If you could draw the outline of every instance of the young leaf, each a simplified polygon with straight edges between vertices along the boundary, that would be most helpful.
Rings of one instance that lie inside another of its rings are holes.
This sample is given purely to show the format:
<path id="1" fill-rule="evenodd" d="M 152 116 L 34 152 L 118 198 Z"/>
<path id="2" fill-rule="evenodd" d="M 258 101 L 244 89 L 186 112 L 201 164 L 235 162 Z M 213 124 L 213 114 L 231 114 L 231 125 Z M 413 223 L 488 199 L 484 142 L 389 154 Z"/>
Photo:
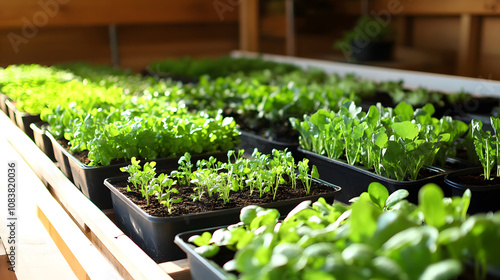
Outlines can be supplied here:
<path id="1" fill-rule="evenodd" d="M 381 184 L 377 182 L 372 182 L 368 187 L 368 192 L 372 201 L 382 209 L 384 209 L 387 200 L 389 196 L 389 193 L 386 187 Z"/>
<path id="2" fill-rule="evenodd" d="M 444 260 L 437 263 L 431 264 L 427 267 L 420 277 L 419 279 L 426 280 L 441 280 L 454 279 L 462 274 L 462 265 L 458 260 L 450 259 L 448 260 Z"/>
<path id="3" fill-rule="evenodd" d="M 445 205 L 443 201 L 444 196 L 442 191 L 440 187 L 434 184 L 426 184 L 419 192 L 419 204 L 421 208 L 424 215 L 424 220 L 426 224 L 439 228 L 446 224 L 446 214 Z"/>
<path id="4" fill-rule="evenodd" d="M 407 197 L 408 197 L 409 193 L 408 190 L 404 189 L 399 189 L 391 193 L 387 199 L 385 204 L 387 209 L 389 209 L 393 207 L 393 206 Z"/>
<path id="5" fill-rule="evenodd" d="M 395 134 L 404 139 L 412 140 L 416 138 L 418 135 L 419 131 L 417 125 L 408 121 L 403 121 L 405 122 L 394 123 L 391 127 L 393 130 Z"/>

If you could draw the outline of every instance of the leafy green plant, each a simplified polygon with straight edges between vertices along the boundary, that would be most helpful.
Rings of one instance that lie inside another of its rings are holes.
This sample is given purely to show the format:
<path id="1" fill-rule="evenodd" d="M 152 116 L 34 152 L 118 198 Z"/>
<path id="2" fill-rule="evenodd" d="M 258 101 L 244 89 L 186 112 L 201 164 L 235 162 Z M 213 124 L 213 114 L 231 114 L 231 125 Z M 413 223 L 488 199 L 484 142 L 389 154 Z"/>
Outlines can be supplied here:
<path id="1" fill-rule="evenodd" d="M 235 147 L 239 142 L 239 134 L 234 121 L 231 117 L 223 117 L 219 111 L 213 118 L 204 112 L 190 113 L 184 106 L 173 104 L 160 106 L 156 102 L 152 104 L 145 104 L 143 108 L 135 108 L 126 102 L 118 108 L 114 107 L 110 109 L 92 109 L 88 111 L 78 108 L 56 109 L 55 113 L 45 116 L 59 135 L 62 134 L 68 140 L 73 151 L 89 150 L 88 156 L 91 165 L 109 165 L 112 160 L 119 159 L 127 160 L 134 156 L 149 159 L 164 157 L 180 156 L 187 152 L 199 154 L 209 152 L 224 151 Z M 150 106 L 157 109 L 149 111 Z M 129 105 L 135 109 L 128 109 Z"/>
<path id="2" fill-rule="evenodd" d="M 179 167 L 180 172 L 176 171 L 172 172 L 171 175 L 172 177 L 177 178 L 180 184 L 189 184 L 191 181 L 192 169 L 193 165 L 191 162 L 191 156 L 190 154 L 186 152 L 183 156 L 180 157 L 178 161 Z"/>
<path id="3" fill-rule="evenodd" d="M 170 196 L 178 192 L 174 185 L 193 188 L 192 201 L 200 201 L 204 195 L 211 197 L 215 196 L 227 204 L 231 199 L 231 193 L 250 189 L 251 194 L 254 189 L 258 189 L 260 197 L 267 192 L 272 192 L 274 200 L 279 187 L 285 184 L 290 184 L 293 189 L 297 186 L 297 177 L 309 195 L 312 184 L 312 178 L 319 178 L 319 173 L 314 165 L 310 174 L 307 160 L 300 161 L 297 166 L 291 154 L 288 150 L 283 151 L 273 150 L 271 155 L 262 154 L 255 149 L 250 158 L 244 157 L 244 150 L 235 151 L 231 149 L 228 153 L 228 162 L 222 162 L 212 157 L 207 160 L 201 160 L 196 163 L 197 170 L 191 171 L 193 165 L 190 161 L 191 157 L 189 153 L 184 154 L 179 160 L 179 167 L 168 175 L 162 173 L 156 179 L 155 162 L 146 163 L 142 170 L 138 160 L 134 158 L 129 166 L 121 168 L 122 172 L 129 173 L 129 182 L 139 191 L 149 204 L 149 197 L 155 195 L 159 202 L 167 207 L 170 214 L 173 203 L 179 203 L 179 199 Z M 298 175 L 295 167 L 298 167 Z"/>
<path id="4" fill-rule="evenodd" d="M 483 167 L 484 173 L 484 179 L 489 180 L 496 160 L 495 159 L 496 154 L 495 151 L 495 143 L 490 131 L 484 131 L 482 128 L 483 125 L 481 121 L 474 119 L 471 122 L 471 127 L 472 135 L 476 152 Z"/>
<path id="5" fill-rule="evenodd" d="M 248 75 L 255 75 L 263 71 L 267 70 L 271 72 L 275 75 L 285 74 L 299 69 L 297 66 L 290 64 L 268 61 L 261 58 L 237 58 L 226 56 L 222 56 L 218 58 L 214 58 L 194 59 L 189 57 L 185 57 L 178 59 L 164 59 L 166 60 L 151 63 L 148 68 L 153 72 L 157 74 L 168 74 L 174 76 L 197 78 L 204 75 L 208 75 L 213 78 L 230 76 L 236 73 L 242 73 Z"/>
<path id="6" fill-rule="evenodd" d="M 170 194 L 175 194 L 180 192 L 176 188 L 172 188 L 175 181 L 171 179 L 168 175 L 164 174 L 160 174 L 157 178 L 154 178 L 151 182 L 152 188 L 156 195 L 157 199 L 159 203 L 166 206 L 169 214 L 173 213 L 172 212 L 172 205 L 175 203 L 180 203 L 182 200 L 182 198 L 172 198 Z"/>
<path id="7" fill-rule="evenodd" d="M 281 221 L 275 209 L 266 209 L 256 206 L 244 207 L 240 214 L 241 223 L 191 237 L 188 241 L 194 244 L 196 253 L 209 258 L 217 254 L 221 247 L 235 251 L 234 258 L 222 266 L 227 271 L 235 271 L 239 274 L 238 279 L 283 279 L 291 277 L 298 279 L 454 279 L 462 274 L 466 265 L 473 262 L 476 279 L 484 279 L 489 268 L 499 268 L 498 251 L 492 244 L 500 244 L 500 213 L 467 217 L 466 213 L 472 195 L 467 190 L 462 197 L 444 198 L 442 190 L 438 186 L 431 184 L 424 186 L 419 193 L 419 205 L 410 204 L 405 198 L 409 193 L 404 189 L 390 194 L 385 187 L 373 182 L 368 189 L 349 206 L 336 203 L 330 205 L 320 198 L 317 202 L 306 201 L 300 204 Z"/>
<path id="8" fill-rule="evenodd" d="M 120 168 L 121 171 L 129 173 L 128 181 L 133 185 L 135 189 L 139 191 L 146 200 L 146 205 L 149 205 L 150 197 L 156 191 L 153 186 L 156 173 L 155 170 L 156 162 L 146 162 L 142 168 L 139 164 L 141 160 L 136 160 L 134 156 L 131 160 L 131 164 L 125 167 Z M 129 187 L 127 187 L 127 191 L 131 191 Z M 159 183 L 162 184 L 163 180 Z"/>
<path id="9" fill-rule="evenodd" d="M 304 149 L 335 159 L 345 159 L 349 165 L 356 165 L 360 164 L 369 169 L 373 168 L 376 173 L 383 176 L 401 181 L 407 179 L 416 180 L 419 172 L 424 165 L 430 165 L 439 160 L 443 161 L 455 148 L 455 141 L 466 132 L 467 127 L 463 122 L 454 120 L 448 117 L 440 119 L 433 118 L 434 108 L 431 104 L 415 110 L 409 104 L 402 102 L 393 109 L 384 107 L 380 105 L 370 107 L 366 114 L 353 102 L 344 102 L 338 112 L 319 110 L 311 116 L 304 116 L 303 121 L 293 118 L 289 119 L 292 127 L 300 133 L 299 142 Z"/>
<path id="10" fill-rule="evenodd" d="M 495 143 L 496 169 L 497 167 L 496 176 L 500 178 L 500 118 L 490 117 L 490 120 L 495 134 L 494 135 Z"/>
<path id="11" fill-rule="evenodd" d="M 317 170 L 316 166 L 313 165 L 310 177 L 309 174 L 309 166 L 308 164 L 309 160 L 305 159 L 298 163 L 299 176 L 298 174 L 299 179 L 303 182 L 306 190 L 306 194 L 310 193 L 312 178 L 319 178 L 319 174 Z"/>

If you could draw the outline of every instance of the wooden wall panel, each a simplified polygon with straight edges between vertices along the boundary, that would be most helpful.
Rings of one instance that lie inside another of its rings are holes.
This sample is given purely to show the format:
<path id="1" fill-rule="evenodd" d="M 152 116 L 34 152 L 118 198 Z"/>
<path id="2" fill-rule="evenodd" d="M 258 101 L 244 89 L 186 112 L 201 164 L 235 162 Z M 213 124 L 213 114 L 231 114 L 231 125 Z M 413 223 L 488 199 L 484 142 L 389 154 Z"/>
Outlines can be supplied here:
<path id="1" fill-rule="evenodd" d="M 120 24 L 155 23 L 206 22 L 214 22 L 227 21 L 236 22 L 238 18 L 238 5 L 232 4 L 236 1 L 222 0 L 209 1 L 204 0 L 98 0 L 1 0 L 0 5 L 0 27 L 20 27 L 30 23 L 39 26 L 70 26 Z"/>
<path id="2" fill-rule="evenodd" d="M 443 51 L 456 52 L 459 39 L 459 17 L 419 17 L 414 19 L 414 26 L 413 28 L 414 36 L 412 41 L 415 47 L 425 49 Z"/>
<path id="3" fill-rule="evenodd" d="M 500 80 L 500 50 L 499 46 L 500 40 L 500 18 L 492 17 L 485 17 L 483 21 L 482 37 L 481 44 L 478 75 L 482 78 Z"/>
<path id="4" fill-rule="evenodd" d="M 95 63 L 111 63 L 108 33 L 107 27 L 74 27 L 70 28 L 56 27 L 45 27 L 37 31 L 36 35 L 20 43 L 10 40 L 14 34 L 20 34 L 20 29 L 0 29 L 0 67 L 4 67 L 10 64 L 32 63 L 51 64 L 72 61 L 87 61 Z"/>
<path id="5" fill-rule="evenodd" d="M 213 24 L 158 24 L 117 26 L 117 31 L 120 66 L 138 71 L 142 70 L 152 61 L 159 60 L 169 57 L 192 56 L 196 57 L 205 56 L 218 56 L 226 54 L 233 50 L 238 48 L 238 25 L 234 23 L 215 23 Z M 111 64 L 111 54 L 110 49 L 108 27 L 72 27 L 68 28 L 56 27 L 46 27 L 40 30 L 35 36 L 24 43 L 18 45 L 18 53 L 13 47 L 7 35 L 15 30 L 0 30 L 0 67 L 5 67 L 10 64 L 30 63 L 51 64 L 76 61 L 85 61 L 97 64 Z"/>
<path id="6" fill-rule="evenodd" d="M 4 67 L 10 64 L 29 63 L 51 64 L 72 61 L 87 61 L 93 63 L 112 64 L 108 26 L 112 24 L 116 25 L 119 55 L 122 66 L 140 70 L 151 61 L 176 56 L 212 56 L 226 54 L 239 47 L 238 29 L 239 5 L 237 1 L 229 0 L 181 0 L 58 0 L 1 0 L 0 5 L 0 66 Z"/>
<path id="7" fill-rule="evenodd" d="M 118 27 L 118 38 L 121 66 L 138 71 L 142 70 L 152 61 L 159 60 L 169 57 L 191 56 L 195 57 L 228 55 L 231 50 L 238 49 L 238 25 L 233 23 L 225 23 L 221 24 L 159 25 L 122 26 Z"/>

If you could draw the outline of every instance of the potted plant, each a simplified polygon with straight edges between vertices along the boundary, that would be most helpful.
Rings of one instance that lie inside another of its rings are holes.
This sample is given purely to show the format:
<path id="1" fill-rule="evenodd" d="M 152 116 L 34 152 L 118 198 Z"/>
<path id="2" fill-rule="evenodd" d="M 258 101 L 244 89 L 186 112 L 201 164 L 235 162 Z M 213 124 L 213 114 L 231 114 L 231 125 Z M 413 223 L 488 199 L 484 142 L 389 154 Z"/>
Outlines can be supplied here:
<path id="1" fill-rule="evenodd" d="M 380 105 L 373 106 L 365 113 L 354 102 L 345 102 L 338 112 L 321 110 L 310 116 L 306 116 L 302 122 L 291 118 L 291 123 L 300 133 L 300 145 L 298 152 L 315 164 L 325 180 L 345 188 L 343 192 L 338 199 L 345 202 L 365 191 L 371 181 L 380 182 L 387 186 L 391 192 L 401 188 L 410 190 L 409 201 L 416 202 L 418 189 L 426 183 L 433 182 L 442 182 L 444 175 L 444 169 L 423 167 L 433 165 L 436 161 L 444 162 L 448 155 L 453 149 L 455 141 L 467 130 L 467 125 L 459 121 L 446 117 L 439 120 L 432 117 L 434 111 L 433 106 L 429 104 L 422 108 L 415 110 L 409 105 L 405 103 L 401 103 L 393 109 L 384 107 Z M 423 175 L 422 171 L 432 171 Z"/>
<path id="2" fill-rule="evenodd" d="M 0 85 L 2 108 L 17 125 L 32 139 L 34 139 L 33 132 L 30 127 L 31 123 L 40 122 L 40 113 L 52 100 L 47 88 L 43 86 L 48 83 L 63 83 L 68 81 L 75 77 L 71 73 L 35 64 L 29 65 L 11 65 L 6 68 L 0 68 Z"/>
<path id="3" fill-rule="evenodd" d="M 88 113 L 80 114 L 79 110 L 69 108 L 60 113 L 71 120 L 66 127 L 58 121 L 66 117 L 59 117 L 55 113 L 50 116 L 51 127 L 55 132 L 62 130 L 68 139 L 57 140 L 53 135 L 49 134 L 56 148 L 56 153 L 61 153 L 67 158 L 75 185 L 101 209 L 107 209 L 112 207 L 109 191 L 102 185 L 105 178 L 119 175 L 121 167 L 127 165 L 132 157 L 139 157 L 145 159 L 161 159 L 162 164 L 176 163 L 178 158 L 186 151 L 207 158 L 210 154 L 220 157 L 229 149 L 237 147 L 239 140 L 235 122 L 230 118 L 224 118 L 219 114 L 212 118 L 203 113 L 190 113 L 181 107 L 162 107 L 157 104 L 150 109 L 159 111 L 149 113 L 138 110 L 131 111 L 114 108 L 109 110 L 93 109 Z M 74 112 L 77 117 L 67 117 Z M 66 143 L 67 148 L 60 146 Z"/>
<path id="4" fill-rule="evenodd" d="M 495 134 L 493 136 L 489 130 L 483 130 L 483 126 L 482 122 L 476 119 L 472 120 L 470 126 L 470 133 L 472 137 L 475 150 L 482 167 L 472 168 L 462 171 L 453 172 L 447 175 L 444 182 L 451 187 L 452 194 L 459 195 L 468 189 L 473 193 L 473 197 L 470 208 L 471 213 L 495 211 L 500 210 L 500 206 L 498 203 L 498 198 L 500 194 L 500 138 L 500 118 L 491 117 L 491 124 Z"/>
<path id="5" fill-rule="evenodd" d="M 441 189 L 433 184 L 426 185 L 419 191 L 419 205 L 414 205 L 403 198 L 409 193 L 402 189 L 391 194 L 380 184 L 374 183 L 350 205 L 328 204 L 322 198 L 315 202 L 305 201 L 289 212 L 285 219 L 281 220 L 275 210 L 251 206 L 242 209 L 239 223 L 224 227 L 179 234 L 174 241 L 188 254 L 191 274 L 194 280 L 205 279 L 320 279 L 488 279 L 498 279 L 500 264 L 497 246 L 500 242 L 500 214 L 467 216 L 466 212 L 470 199 L 470 192 L 465 193 L 463 197 L 445 198 Z"/>
<path id="6" fill-rule="evenodd" d="M 355 27 L 350 31 L 345 33 L 343 38 L 334 43 L 335 48 L 342 51 L 346 58 L 350 61 L 356 62 L 375 61 L 382 61 L 391 60 L 393 56 L 394 44 L 394 31 L 390 24 L 379 18 L 376 18 L 369 15 L 365 15 L 358 19 Z"/>
<path id="7" fill-rule="evenodd" d="M 173 243 L 175 235 L 183 231 L 218 225 L 227 225 L 237 221 L 239 210 L 244 206 L 252 204 L 266 205 L 278 208 L 280 212 L 286 213 L 304 199 L 315 199 L 323 195 L 331 202 L 340 188 L 317 179 L 316 168 L 310 169 L 306 160 L 296 164 L 291 152 L 274 150 L 273 156 L 255 151 L 250 158 L 243 157 L 244 150 L 230 150 L 227 161 L 219 161 L 212 157 L 207 160 L 200 160 L 194 165 L 188 153 L 179 159 L 179 168 L 168 173 L 156 174 L 155 163 L 146 163 L 142 169 L 136 160 L 122 170 L 129 173 L 129 177 L 107 178 L 104 184 L 111 190 L 116 222 L 123 231 L 128 235 L 149 255 L 158 262 L 182 258 L 186 256 Z"/>

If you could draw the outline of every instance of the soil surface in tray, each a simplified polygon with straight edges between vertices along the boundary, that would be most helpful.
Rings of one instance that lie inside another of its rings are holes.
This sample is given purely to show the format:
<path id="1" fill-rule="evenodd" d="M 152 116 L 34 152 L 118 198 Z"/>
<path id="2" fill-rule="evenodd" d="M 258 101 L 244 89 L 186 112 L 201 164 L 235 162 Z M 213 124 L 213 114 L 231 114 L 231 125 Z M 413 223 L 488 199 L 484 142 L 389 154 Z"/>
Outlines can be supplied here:
<path id="1" fill-rule="evenodd" d="M 200 201 L 194 202 L 190 195 L 196 195 L 193 189 L 194 185 L 188 187 L 178 186 L 176 187 L 180 194 L 172 194 L 172 198 L 182 197 L 182 201 L 173 205 L 173 209 L 172 214 L 168 214 L 167 208 L 158 202 L 154 196 L 150 198 L 150 205 L 146 206 L 146 201 L 142 197 L 140 192 L 132 190 L 130 193 L 126 191 L 127 181 L 117 182 L 116 188 L 147 213 L 153 216 L 164 217 L 183 215 L 237 207 L 242 207 L 250 205 L 267 203 L 290 199 L 308 196 L 324 194 L 334 192 L 333 188 L 314 182 L 311 188 L 311 192 L 307 195 L 299 180 L 298 179 L 296 189 L 292 189 L 291 186 L 280 185 L 277 192 L 276 199 L 273 201 L 273 194 L 270 192 L 264 193 L 262 197 L 259 196 L 259 192 L 256 188 L 251 196 L 249 190 L 235 192 L 231 192 L 230 197 L 230 202 L 225 205 L 221 199 L 217 199 L 217 193 L 210 197 L 205 194 Z"/>
<path id="2" fill-rule="evenodd" d="M 452 181 L 459 183 L 463 185 L 476 186 L 487 186 L 500 185 L 500 177 L 496 177 L 492 175 L 489 180 L 485 180 L 483 175 L 476 175 L 470 174 L 472 175 L 461 175 L 454 177 L 453 177 Z"/>

